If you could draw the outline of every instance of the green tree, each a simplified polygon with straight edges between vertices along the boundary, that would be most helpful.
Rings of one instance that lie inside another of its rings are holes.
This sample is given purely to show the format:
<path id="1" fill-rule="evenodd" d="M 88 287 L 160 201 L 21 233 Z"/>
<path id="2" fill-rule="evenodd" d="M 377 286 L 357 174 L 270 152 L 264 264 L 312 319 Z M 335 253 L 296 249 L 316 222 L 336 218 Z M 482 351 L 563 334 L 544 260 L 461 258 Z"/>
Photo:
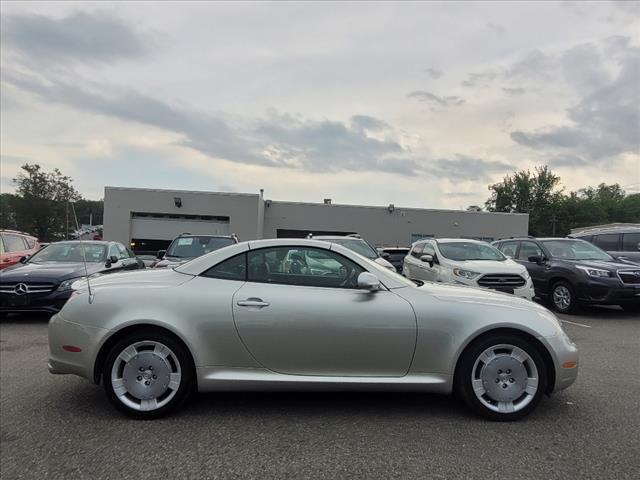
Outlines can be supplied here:
<path id="1" fill-rule="evenodd" d="M 8 193 L 2 193 L 0 196 L 0 229 L 17 229 L 15 214 L 15 205 L 17 197 L 16 195 Z"/>
<path id="2" fill-rule="evenodd" d="M 560 177 L 556 175 L 546 166 L 535 168 L 534 173 L 524 170 L 505 176 L 501 182 L 488 186 L 492 196 L 485 202 L 486 210 L 496 212 L 529 213 L 529 233 L 536 236 L 554 235 L 563 236 L 569 233 L 572 228 L 616 222 L 640 223 L 640 194 L 626 195 L 619 184 L 608 185 L 603 183 L 595 187 L 590 186 L 565 194 L 560 186 Z"/>
<path id="3" fill-rule="evenodd" d="M 529 213 L 529 233 L 537 236 L 554 234 L 553 230 L 557 227 L 558 217 L 563 197 L 560 187 L 560 177 L 556 175 L 546 166 L 536 167 L 533 174 L 528 170 L 523 170 L 506 176 L 501 182 L 488 186 L 492 196 L 485 202 L 486 210 L 496 212 L 521 213 Z"/>
<path id="4" fill-rule="evenodd" d="M 43 241 L 51 241 L 65 238 L 68 224 L 70 230 L 74 229 L 75 224 L 71 210 L 68 206 L 68 202 L 80 200 L 81 196 L 73 186 L 71 178 L 62 174 L 57 168 L 50 172 L 46 172 L 37 164 L 26 164 L 21 167 L 22 171 L 13 180 L 16 187 L 16 195 L 13 204 L 13 211 L 16 228 L 34 234 Z"/>

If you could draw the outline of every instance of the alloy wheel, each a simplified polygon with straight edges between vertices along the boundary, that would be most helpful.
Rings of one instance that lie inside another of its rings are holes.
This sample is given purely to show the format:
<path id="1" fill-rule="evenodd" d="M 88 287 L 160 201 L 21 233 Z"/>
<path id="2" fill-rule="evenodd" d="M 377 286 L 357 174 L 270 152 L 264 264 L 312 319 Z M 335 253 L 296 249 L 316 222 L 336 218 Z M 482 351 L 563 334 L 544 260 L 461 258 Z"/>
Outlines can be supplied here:
<path id="1" fill-rule="evenodd" d="M 523 349 L 510 344 L 499 344 L 486 349 L 479 355 L 474 364 L 471 375 L 471 379 L 473 391 L 478 400 L 487 408 L 498 413 L 512 413 L 524 409 L 533 399 L 538 391 L 539 385 L 539 377 L 536 365 L 531 356 Z"/>
<path id="2" fill-rule="evenodd" d="M 564 285 L 559 285 L 554 288 L 552 298 L 553 296 L 553 302 L 557 309 L 561 311 L 564 311 L 569 309 L 571 305 L 572 299 L 570 290 Z"/>
<path id="3" fill-rule="evenodd" d="M 110 382 L 117 399 L 129 408 L 144 412 L 160 409 L 171 401 L 179 389 L 182 379 L 182 370 L 177 355 L 168 347 L 159 341 L 147 340 L 134 343 L 123 349 L 116 358 L 111 369 Z"/>

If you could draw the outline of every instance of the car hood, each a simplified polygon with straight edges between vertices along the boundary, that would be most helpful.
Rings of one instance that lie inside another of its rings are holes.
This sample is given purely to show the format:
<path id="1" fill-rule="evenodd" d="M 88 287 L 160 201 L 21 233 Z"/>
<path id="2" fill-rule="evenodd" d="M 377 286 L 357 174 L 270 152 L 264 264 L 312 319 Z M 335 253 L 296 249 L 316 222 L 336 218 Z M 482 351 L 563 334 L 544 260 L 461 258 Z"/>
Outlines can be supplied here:
<path id="1" fill-rule="evenodd" d="M 513 295 L 492 290 L 486 289 L 482 289 L 470 286 L 449 284 L 430 282 L 425 282 L 425 284 L 417 289 L 431 295 L 442 301 L 489 305 L 513 308 L 520 310 L 534 310 L 548 312 L 546 308 L 531 301 L 516 297 Z"/>
<path id="2" fill-rule="evenodd" d="M 85 265 L 82 263 L 60 263 L 56 262 L 39 264 L 33 263 L 19 264 L 6 269 L 2 271 L 1 278 L 3 282 L 19 281 L 32 281 L 55 282 L 62 281 L 76 277 L 85 276 Z M 99 272 L 105 269 L 104 264 L 89 262 L 86 267 L 89 275 Z"/>
<path id="3" fill-rule="evenodd" d="M 90 280 L 92 289 L 99 289 L 115 287 L 120 288 L 137 288 L 166 287 L 177 286 L 193 278 L 194 276 L 177 272 L 172 269 L 144 269 L 128 272 L 114 273 L 98 277 Z M 82 290 L 86 288 L 86 283 L 74 284 L 74 288 L 78 285 L 77 290 Z"/>
<path id="4" fill-rule="evenodd" d="M 473 271 L 484 274 L 498 273 L 521 274 L 527 269 L 525 267 L 510 259 L 503 261 L 481 260 L 455 261 L 450 263 L 462 269 Z"/>

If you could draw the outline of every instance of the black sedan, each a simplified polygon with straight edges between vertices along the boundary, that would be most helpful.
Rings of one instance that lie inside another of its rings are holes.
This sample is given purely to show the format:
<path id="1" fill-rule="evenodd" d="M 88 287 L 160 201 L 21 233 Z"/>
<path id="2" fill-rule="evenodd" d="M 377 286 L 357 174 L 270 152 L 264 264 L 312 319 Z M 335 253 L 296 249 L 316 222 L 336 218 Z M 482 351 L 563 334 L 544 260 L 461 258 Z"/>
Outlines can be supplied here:
<path id="1" fill-rule="evenodd" d="M 72 283 L 89 277 L 112 272 L 144 268 L 144 264 L 129 250 L 120 243 L 105 241 L 65 241 L 50 244 L 29 258 L 23 258 L 19 264 L 3 270 L 0 274 L 0 313 L 41 311 L 54 313 L 60 310 L 72 293 Z M 83 259 L 83 251 L 86 258 L 86 271 Z"/>

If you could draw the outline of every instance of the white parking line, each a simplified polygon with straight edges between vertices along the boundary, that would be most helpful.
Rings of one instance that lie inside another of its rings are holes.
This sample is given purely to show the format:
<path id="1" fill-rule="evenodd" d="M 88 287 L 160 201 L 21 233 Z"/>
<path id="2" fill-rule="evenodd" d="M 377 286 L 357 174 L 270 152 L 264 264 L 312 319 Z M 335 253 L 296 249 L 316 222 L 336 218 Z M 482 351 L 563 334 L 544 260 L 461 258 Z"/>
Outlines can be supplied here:
<path id="1" fill-rule="evenodd" d="M 575 322 L 570 321 L 562 319 L 561 320 L 561 321 L 567 323 L 578 326 L 586 328 L 592 328 L 591 326 Z"/>

